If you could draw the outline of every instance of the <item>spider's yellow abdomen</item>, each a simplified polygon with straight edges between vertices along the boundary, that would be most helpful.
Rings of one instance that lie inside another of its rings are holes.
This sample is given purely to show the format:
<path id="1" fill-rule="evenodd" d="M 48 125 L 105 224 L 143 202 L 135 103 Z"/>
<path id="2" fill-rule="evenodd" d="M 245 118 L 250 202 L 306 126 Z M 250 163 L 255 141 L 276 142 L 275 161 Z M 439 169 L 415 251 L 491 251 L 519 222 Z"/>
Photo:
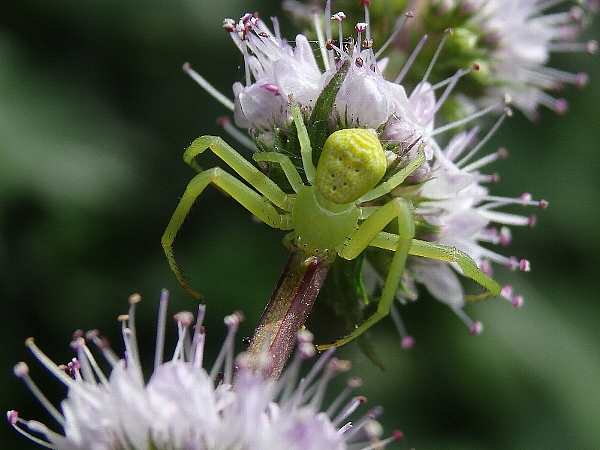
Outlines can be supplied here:
<path id="1" fill-rule="evenodd" d="M 324 146 L 317 166 L 315 183 L 323 197 L 336 204 L 342 204 L 354 202 L 374 187 L 381 179 L 385 173 L 386 167 L 386 158 L 380 142 L 374 130 L 366 129 L 344 129 L 332 133 L 327 139 Z"/>

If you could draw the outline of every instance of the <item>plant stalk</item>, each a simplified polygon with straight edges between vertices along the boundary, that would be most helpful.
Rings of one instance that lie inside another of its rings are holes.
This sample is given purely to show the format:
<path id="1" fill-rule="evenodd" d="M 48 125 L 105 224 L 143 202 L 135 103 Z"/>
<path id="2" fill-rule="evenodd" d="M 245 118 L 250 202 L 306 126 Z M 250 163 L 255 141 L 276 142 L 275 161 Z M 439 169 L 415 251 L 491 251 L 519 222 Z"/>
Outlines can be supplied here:
<path id="1" fill-rule="evenodd" d="M 270 370 L 265 376 L 275 379 L 279 378 L 282 371 L 296 342 L 296 334 L 303 326 L 314 303 L 331 265 L 323 263 L 326 259 L 307 255 L 301 251 L 296 251 L 291 254 L 269 302 L 264 311 L 250 343 L 248 350 L 249 355 L 253 358 L 260 358 L 267 354 L 271 361 Z"/>

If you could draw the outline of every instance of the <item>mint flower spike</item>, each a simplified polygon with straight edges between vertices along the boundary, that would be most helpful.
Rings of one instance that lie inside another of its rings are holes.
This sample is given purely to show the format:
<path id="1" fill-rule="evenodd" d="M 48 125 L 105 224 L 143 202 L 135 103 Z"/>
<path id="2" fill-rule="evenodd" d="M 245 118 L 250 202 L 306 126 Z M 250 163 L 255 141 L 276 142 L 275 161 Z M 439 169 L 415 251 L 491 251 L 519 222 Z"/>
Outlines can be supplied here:
<path id="1" fill-rule="evenodd" d="M 420 16 L 424 32 L 435 32 L 449 23 L 457 32 L 452 45 L 453 49 L 444 61 L 452 68 L 455 64 L 454 60 L 462 61 L 466 56 L 481 65 L 481 72 L 470 77 L 467 82 L 457 90 L 456 99 L 464 111 L 493 102 L 500 95 L 510 95 L 514 100 L 514 107 L 519 109 L 531 120 L 539 119 L 539 107 L 546 107 L 561 115 L 568 110 L 568 102 L 552 93 L 560 91 L 567 83 L 580 87 L 586 84 L 588 77 L 585 72 L 572 73 L 547 66 L 552 54 L 568 52 L 595 53 L 598 46 L 597 41 L 575 42 L 581 32 L 588 24 L 592 15 L 598 10 L 598 0 L 569 1 L 559 0 L 467 0 L 419 1 L 423 9 Z"/>
<path id="2" fill-rule="evenodd" d="M 474 268 L 480 281 L 490 279 L 492 262 L 528 271 L 529 261 L 505 257 L 501 253 L 487 249 L 488 244 L 506 244 L 511 240 L 508 226 L 527 225 L 532 219 L 499 210 L 512 204 L 545 206 L 548 202 L 520 199 L 500 199 L 491 195 L 482 184 L 497 180 L 497 176 L 480 174 L 479 170 L 502 154 L 475 159 L 475 154 L 510 113 L 510 96 L 500 95 L 489 105 L 451 123 L 444 123 L 439 116 L 446 103 L 451 103 L 462 78 L 479 73 L 480 65 L 469 62 L 440 81 L 435 75 L 437 64 L 445 58 L 446 44 L 454 38 L 453 30 L 447 28 L 432 51 L 422 56 L 428 36 L 423 36 L 403 68 L 389 79 L 385 75 L 389 59 L 382 58 L 369 34 L 370 26 L 369 2 L 362 2 L 365 12 L 364 21 L 356 23 L 351 36 L 344 36 L 344 28 L 339 25 L 348 17 L 341 11 L 332 14 L 330 1 L 325 3 L 324 13 L 313 10 L 306 13 L 314 21 L 322 58 L 318 60 L 305 35 L 299 34 L 292 43 L 282 38 L 277 19 L 271 18 L 273 31 L 255 14 L 244 14 L 240 20 L 225 19 L 224 26 L 244 57 L 245 80 L 234 84 L 233 108 L 235 124 L 248 132 L 256 150 L 281 153 L 295 164 L 302 159 L 298 138 L 298 122 L 305 123 L 315 165 L 326 137 L 339 130 L 358 128 L 373 129 L 385 153 L 386 172 L 382 185 L 416 158 L 421 151 L 427 159 L 402 183 L 384 196 L 382 188 L 360 198 L 357 204 L 367 216 L 390 201 L 390 196 L 403 198 L 413 208 L 415 232 L 397 291 L 387 288 L 385 308 L 394 297 L 402 301 L 417 298 L 416 284 L 422 284 L 438 299 L 447 304 L 475 335 L 482 330 L 481 324 L 471 320 L 463 310 L 466 301 L 483 299 L 485 294 L 465 295 L 458 276 L 466 273 L 448 261 L 475 261 Z M 364 251 L 367 261 L 378 275 L 387 280 L 390 251 L 397 251 L 398 237 L 383 233 L 376 244 L 384 252 Z M 502 112 L 497 123 L 479 145 L 471 147 L 479 128 L 465 132 L 466 127 L 486 116 L 496 115 Z M 370 299 L 362 287 L 343 300 L 357 311 L 345 319 L 352 324 L 361 323 L 361 307 Z M 411 74 L 415 61 L 427 58 L 423 75 L 409 94 L 401 83 Z M 405 25 L 417 20 L 419 16 L 407 13 L 397 20 L 391 37 L 382 47 L 394 41 Z M 260 166 L 281 189 L 291 192 L 285 178 L 278 177 L 277 164 Z M 343 280 L 350 287 L 360 286 L 370 276 L 359 267 Z M 402 347 L 409 348 L 413 342 L 393 307 L 392 317 L 402 337 Z M 517 306 L 522 304 L 523 299 L 508 286 L 503 290 L 493 281 L 494 289 Z M 372 297 L 378 297 L 382 291 L 371 281 Z M 293 122 L 291 101 L 301 117 Z M 253 159 L 263 162 L 275 162 L 258 154 Z M 234 134 L 230 123 L 221 120 L 227 132 Z M 302 11 L 308 11 L 301 4 L 287 2 Z M 311 175 L 301 171 L 299 175 L 310 181 Z M 450 140 L 446 146 L 437 139 Z M 194 73 L 186 65 L 186 71 L 194 77 Z M 443 254 L 433 250 L 442 247 Z M 335 345 L 346 343 L 342 338 Z M 285 337 L 292 338 L 295 330 Z M 333 264 L 341 264 L 339 257 Z"/>
<path id="3" fill-rule="evenodd" d="M 390 437 L 381 438 L 382 430 L 376 419 L 382 409 L 375 407 L 353 423 L 346 421 L 366 399 L 361 395 L 347 400 L 353 389 L 360 386 L 360 380 L 353 378 L 349 380 L 347 388 L 322 412 L 323 400 L 329 381 L 335 376 L 349 369 L 349 362 L 335 359 L 331 350 L 321 356 L 306 377 L 298 381 L 301 363 L 316 354 L 310 333 L 303 331 L 298 334 L 296 354 L 279 381 L 264 377 L 263 372 L 268 372 L 269 357 L 253 358 L 244 353 L 234 357 L 234 339 L 243 315 L 237 312 L 225 318 L 228 334 L 210 374 L 203 367 L 205 328 L 201 325 L 206 307 L 200 305 L 197 321 L 190 312 L 180 312 L 174 316 L 179 338 L 171 359 L 163 362 L 163 354 L 168 292 L 163 289 L 160 301 L 155 364 L 148 383 L 144 382 L 135 329 L 135 308 L 141 297 L 136 294 L 130 297 L 130 313 L 120 317 L 126 352 L 125 359 L 119 359 L 97 331 L 75 334 L 71 345 L 78 355 L 67 366 L 57 365 L 37 347 L 31 337 L 26 344 L 38 361 L 60 382 L 68 388 L 67 398 L 61 402 L 61 411 L 54 407 L 29 377 L 27 364 L 20 362 L 14 370 L 63 430 L 63 434 L 57 433 L 38 421 L 21 419 L 17 411 L 7 411 L 7 419 L 15 430 L 43 447 L 60 450 L 165 450 L 170 449 L 217 450 L 286 448 L 292 450 L 352 449 L 359 450 L 378 449 L 402 438 L 401 431 L 394 431 Z M 112 368 L 110 376 L 105 376 L 85 340 L 93 342 Z"/>

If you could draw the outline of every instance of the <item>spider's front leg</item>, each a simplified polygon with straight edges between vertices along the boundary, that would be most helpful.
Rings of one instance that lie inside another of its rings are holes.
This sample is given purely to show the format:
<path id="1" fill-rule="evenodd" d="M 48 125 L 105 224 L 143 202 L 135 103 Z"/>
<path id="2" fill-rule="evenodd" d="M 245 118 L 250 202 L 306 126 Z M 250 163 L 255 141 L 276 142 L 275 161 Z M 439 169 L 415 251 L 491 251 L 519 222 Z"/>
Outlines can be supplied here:
<path id="1" fill-rule="evenodd" d="M 290 228 L 291 219 L 289 214 L 280 214 L 273 204 L 287 211 L 286 206 L 292 202 L 289 196 L 285 193 L 255 167 L 221 139 L 213 136 L 204 136 L 195 140 L 184 154 L 184 160 L 194 168 L 193 160 L 196 156 L 209 148 L 226 163 L 263 195 L 261 195 L 230 174 L 218 167 L 205 170 L 196 175 L 189 183 L 162 237 L 161 242 L 171 268 L 179 283 L 197 299 L 201 299 L 201 295 L 193 289 L 183 275 L 175 257 L 172 246 L 175 238 L 196 199 L 210 183 L 214 184 L 237 201 L 249 211 L 269 226 L 285 230 Z"/>
<path id="2" fill-rule="evenodd" d="M 244 157 L 229 145 L 222 138 L 215 136 L 205 135 L 194 140 L 184 153 L 183 158 L 186 163 L 199 172 L 203 172 L 201 168 L 194 160 L 208 148 L 251 185 L 278 207 L 288 211 L 290 210 L 290 201 L 289 196 L 282 191 L 277 184 L 266 176 Z"/>
<path id="3" fill-rule="evenodd" d="M 377 305 L 377 310 L 350 333 L 331 344 L 317 346 L 318 350 L 324 350 L 332 346 L 341 346 L 355 339 L 389 313 L 393 301 L 402 275 L 415 232 L 412 203 L 408 200 L 398 197 L 383 205 L 362 222 L 357 229 L 338 250 L 338 254 L 345 259 L 355 259 L 381 233 L 383 228 L 396 217 L 398 221 L 398 238 L 393 249 L 395 253 L 391 262 L 389 271 L 385 281 L 381 297 Z"/>

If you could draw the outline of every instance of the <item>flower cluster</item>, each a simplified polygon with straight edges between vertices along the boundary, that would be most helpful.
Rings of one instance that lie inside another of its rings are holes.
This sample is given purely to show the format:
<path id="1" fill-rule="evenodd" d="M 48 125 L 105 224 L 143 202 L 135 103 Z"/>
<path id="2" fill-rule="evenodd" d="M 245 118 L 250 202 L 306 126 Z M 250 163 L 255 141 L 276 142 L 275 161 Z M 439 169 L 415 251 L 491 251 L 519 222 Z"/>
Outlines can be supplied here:
<path id="1" fill-rule="evenodd" d="M 291 99 L 299 105 L 307 118 L 314 114 L 324 90 L 336 76 L 340 78 L 327 118 L 327 133 L 346 128 L 373 128 L 387 152 L 389 174 L 405 166 L 417 153 L 416 142 L 423 142 L 427 161 L 391 194 L 411 200 L 415 208 L 416 238 L 456 248 L 470 256 L 485 273 L 492 274 L 492 263 L 499 263 L 511 269 L 529 270 L 529 261 L 490 250 L 488 244 L 508 245 L 510 241 L 510 226 L 531 226 L 536 222 L 534 216 L 510 214 L 499 210 L 508 204 L 547 207 L 547 201 L 534 201 L 528 192 L 515 198 L 499 198 L 490 194 L 485 184 L 497 181 L 499 175 L 480 173 L 482 167 L 507 154 L 503 149 L 481 157 L 476 155 L 510 112 L 510 83 L 496 84 L 495 101 L 489 91 L 485 96 L 486 106 L 455 122 L 445 123 L 441 111 L 460 81 L 482 69 L 474 60 L 435 85 L 427 81 L 444 51 L 444 44 L 453 37 L 453 30 L 446 30 L 428 64 L 428 69 L 420 81 L 406 84 L 415 86 L 408 92 L 403 80 L 411 74 L 413 63 L 419 58 L 426 36 L 419 43 L 399 73 L 389 74 L 389 58 L 381 56 L 382 50 L 393 45 L 403 32 L 403 26 L 397 26 L 389 40 L 376 51 L 370 30 L 369 2 L 360 2 L 364 9 L 364 21 L 356 23 L 353 34 L 345 37 L 343 24 L 347 17 L 342 11 L 332 13 L 327 1 L 324 13 L 313 12 L 314 26 L 319 40 L 320 58 L 316 57 L 307 37 L 300 33 L 292 45 L 282 37 L 277 19 L 272 17 L 273 31 L 255 14 L 246 13 L 238 22 L 227 18 L 223 24 L 242 54 L 245 62 L 245 82 L 233 84 L 234 102 L 227 104 L 233 111 L 236 125 L 249 133 L 252 146 L 260 151 L 280 151 L 299 159 L 299 155 L 284 145 L 292 119 L 289 103 Z M 482 329 L 481 324 L 470 320 L 463 311 L 466 299 L 478 297 L 465 295 L 458 275 L 463 273 L 458 264 L 410 256 L 396 297 L 401 300 L 418 298 L 415 283 L 422 284 L 436 298 L 450 306 L 475 335 Z M 469 124 L 500 113 L 500 119 L 477 144 L 479 126 L 463 131 Z M 385 277 L 385 265 L 375 260 L 381 252 L 367 252 L 367 257 L 381 277 Z M 505 286 L 501 295 L 517 307 L 524 301 L 520 295 L 513 295 L 511 286 Z M 405 333 L 403 325 L 396 319 L 404 343 L 413 341 Z M 369 205 L 383 205 L 390 197 L 386 196 L 372 201 Z M 187 65 L 185 70 L 197 80 L 204 80 Z M 414 14 L 408 11 L 403 17 L 404 22 L 412 21 Z M 488 20 L 494 15 L 486 8 Z M 288 8 L 299 5 L 288 1 Z M 547 27 L 554 29 L 555 20 Z"/>
<path id="2" fill-rule="evenodd" d="M 532 120 L 539 117 L 538 106 L 545 106 L 560 114 L 567 110 L 567 100 L 551 96 L 547 91 L 559 91 L 566 83 L 581 87 L 587 83 L 587 73 L 570 73 L 546 66 L 552 53 L 567 52 L 579 52 L 596 53 L 597 41 L 575 42 L 590 15 L 599 8 L 596 0 L 579 2 L 565 11 L 545 13 L 552 7 L 565 2 L 529 1 L 511 0 L 507 1 L 471 0 L 467 2 L 434 2 L 433 8 L 437 8 L 437 15 L 443 15 L 446 7 L 464 16 L 464 42 L 475 36 L 479 47 L 485 49 L 479 62 L 485 69 L 485 77 L 478 77 L 483 91 L 481 99 L 470 97 L 479 104 L 490 102 L 499 95 L 509 94 L 517 107 Z"/>
<path id="3" fill-rule="evenodd" d="M 572 73 L 547 66 L 553 54 L 579 52 L 596 53 L 597 41 L 576 42 L 578 38 L 600 6 L 597 0 L 572 1 L 510 0 L 420 0 L 409 3 L 413 13 L 410 26 L 405 28 L 388 53 L 394 60 L 405 60 L 418 42 L 419 52 L 405 79 L 410 86 L 416 84 L 427 70 L 432 70 L 428 78 L 435 84 L 470 62 L 476 62 L 481 69 L 467 75 L 457 86 L 449 101 L 445 103 L 442 112 L 445 118 L 461 117 L 480 107 L 495 103 L 498 97 L 507 94 L 512 97 L 514 105 L 533 121 L 539 117 L 539 107 L 546 107 L 563 114 L 569 106 L 564 98 L 556 98 L 554 94 L 568 84 L 584 86 L 588 78 L 585 72 Z M 385 8 L 376 2 L 370 16 L 374 27 L 381 35 L 381 30 L 394 28 L 393 19 L 389 14 L 389 8 L 400 11 L 410 2 L 399 1 Z M 449 27 L 453 32 L 436 66 L 429 69 L 429 62 L 436 51 L 437 41 Z M 349 0 L 337 1 L 354 21 L 359 19 L 365 4 Z M 286 4 L 296 18 L 306 20 L 307 11 L 302 9 L 295 0 L 286 0 Z"/>
<path id="4" fill-rule="evenodd" d="M 29 377 L 26 363 L 18 363 L 14 373 L 24 380 L 64 431 L 60 435 L 37 421 L 21 419 L 16 411 L 9 411 L 6 416 L 16 430 L 48 448 L 69 450 L 162 449 L 188 449 L 209 450 L 285 448 L 303 450 L 384 448 L 388 443 L 401 439 L 402 433 L 396 430 L 391 437 L 381 439 L 382 427 L 375 419 L 381 412 L 380 408 L 373 409 L 353 423 L 346 420 L 366 399 L 360 395 L 347 400 L 352 390 L 361 384 L 357 378 L 350 379 L 346 389 L 322 412 L 322 406 L 327 384 L 336 375 L 349 369 L 349 362 L 334 358 L 331 351 L 321 356 L 306 377 L 297 380 L 301 363 L 315 354 L 310 333 L 299 333 L 296 353 L 284 375 L 278 381 L 263 378 L 262 372 L 268 369 L 268 358 L 252 358 L 243 353 L 234 358 L 234 340 L 237 328 L 243 318 L 239 311 L 225 318 L 229 333 L 210 373 L 203 368 L 205 330 L 202 324 L 205 308 L 200 306 L 197 321 L 190 312 L 181 312 L 174 316 L 178 331 L 178 341 L 170 361 L 162 361 L 168 293 L 164 290 L 161 296 L 154 369 L 148 383 L 144 382 L 133 320 L 139 295 L 131 296 L 129 315 L 120 317 L 126 352 L 125 359 L 119 359 L 97 331 L 75 334 L 72 345 L 78 356 L 66 366 L 57 366 L 29 339 L 26 344 L 41 364 L 68 388 L 67 398 L 61 402 L 61 413 L 45 398 Z M 109 378 L 105 376 L 86 343 L 86 338 L 96 345 L 112 368 Z"/>

